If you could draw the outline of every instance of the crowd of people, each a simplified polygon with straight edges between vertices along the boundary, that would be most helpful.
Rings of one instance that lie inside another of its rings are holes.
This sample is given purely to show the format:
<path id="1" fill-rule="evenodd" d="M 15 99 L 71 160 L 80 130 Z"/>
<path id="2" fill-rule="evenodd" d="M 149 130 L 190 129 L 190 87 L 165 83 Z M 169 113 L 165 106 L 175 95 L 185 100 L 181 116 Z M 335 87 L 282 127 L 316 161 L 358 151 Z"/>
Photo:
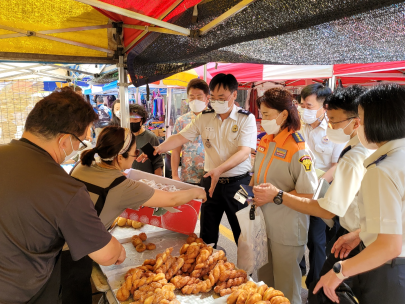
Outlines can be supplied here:
<path id="1" fill-rule="evenodd" d="M 257 271 L 259 280 L 283 292 L 292 304 L 301 304 L 301 277 L 307 272 L 306 286 L 310 289 L 308 303 L 325 303 L 325 295 L 331 302 L 340 302 L 336 290 L 344 286 L 362 303 L 405 303 L 405 243 L 403 233 L 404 224 L 405 168 L 402 164 L 405 151 L 405 88 L 394 84 L 380 85 L 368 90 L 358 85 L 333 91 L 320 83 L 302 88 L 300 105 L 287 89 L 271 88 L 256 100 L 261 116 L 261 125 L 265 133 L 257 145 L 256 116 L 234 104 L 238 93 L 238 82 L 233 75 L 217 74 L 209 84 L 198 78 L 189 82 L 187 92 L 190 111 L 177 119 L 172 136 L 160 144 L 155 135 L 144 127 L 148 115 L 142 106 L 130 105 L 130 129 L 120 127 L 120 101 L 115 99 L 109 112 L 102 99 L 97 99 L 96 110 L 77 93 L 68 88 L 56 91 L 38 102 L 28 116 L 22 138 L 0 147 L 0 228 L 0 303 L 91 303 L 90 273 L 92 261 L 105 265 L 119 264 L 125 260 L 126 254 L 123 246 L 106 231 L 112 223 L 126 208 L 179 206 L 193 199 L 202 199 L 200 226 L 200 236 L 205 243 L 218 245 L 219 227 L 223 214 L 227 216 L 236 244 L 241 232 L 236 212 L 248 206 L 233 199 L 241 184 L 253 186 L 253 203 L 263 211 L 268 241 L 269 262 Z M 168 193 L 153 189 L 146 185 L 126 178 L 122 171 L 133 168 L 161 176 L 163 164 L 162 153 L 172 150 L 173 179 L 204 187 Z M 59 165 L 78 155 L 78 160 L 69 177 Z M 149 160 L 138 150 L 148 143 L 155 147 L 156 158 Z M 94 148 L 87 140 L 90 127 L 96 128 L 97 139 Z M 322 197 L 313 197 L 319 185 L 325 183 L 330 186 Z M 309 270 L 303 260 L 306 245 L 309 251 Z M 255 155 L 253 169 L 251 159 Z"/>

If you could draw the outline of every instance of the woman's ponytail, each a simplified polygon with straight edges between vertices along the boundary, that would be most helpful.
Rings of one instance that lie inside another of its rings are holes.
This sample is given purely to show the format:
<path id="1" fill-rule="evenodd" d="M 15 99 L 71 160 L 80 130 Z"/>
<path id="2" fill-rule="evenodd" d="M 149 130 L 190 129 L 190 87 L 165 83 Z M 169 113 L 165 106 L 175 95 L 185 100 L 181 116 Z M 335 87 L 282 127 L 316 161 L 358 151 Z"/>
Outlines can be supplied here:
<path id="1" fill-rule="evenodd" d="M 81 159 L 81 163 L 82 165 L 90 167 L 92 163 L 95 159 L 95 156 L 97 149 L 95 148 L 92 149 L 83 151 L 80 158 Z"/>

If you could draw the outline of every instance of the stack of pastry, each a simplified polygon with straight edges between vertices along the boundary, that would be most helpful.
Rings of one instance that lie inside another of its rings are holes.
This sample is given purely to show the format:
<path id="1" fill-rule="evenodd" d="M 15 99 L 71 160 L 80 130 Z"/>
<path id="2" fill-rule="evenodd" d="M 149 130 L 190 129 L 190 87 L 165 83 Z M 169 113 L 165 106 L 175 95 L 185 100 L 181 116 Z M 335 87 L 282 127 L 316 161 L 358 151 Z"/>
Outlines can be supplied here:
<path id="1" fill-rule="evenodd" d="M 171 256 L 172 248 L 168 248 L 162 253 L 157 255 L 155 259 L 145 260 L 142 266 L 130 269 L 125 276 L 125 281 L 117 292 L 116 296 L 119 301 L 126 301 L 132 295 L 135 304 L 139 304 L 143 303 L 148 304 L 176 304 L 180 303 L 175 298 L 174 291 L 176 287 L 172 284 L 170 284 L 166 278 L 166 274 L 170 269 L 178 267 L 176 263 L 177 262 L 177 258 Z"/>
<path id="2" fill-rule="evenodd" d="M 147 240 L 147 235 L 144 233 L 139 234 L 141 235 L 134 235 L 132 238 L 132 243 L 135 248 L 138 252 L 142 252 L 146 250 L 152 250 L 156 249 L 156 245 L 152 243 L 146 244 L 142 243 Z"/>
<path id="3" fill-rule="evenodd" d="M 132 295 L 134 300 L 133 304 L 153 304 L 157 303 L 170 304 L 177 304 L 173 290 L 179 289 L 184 295 L 203 293 L 213 290 L 222 296 L 230 295 L 226 303 L 233 304 L 290 304 L 281 292 L 265 285 L 259 287 L 253 282 L 247 282 L 247 275 L 245 271 L 236 269 L 234 264 L 228 262 L 222 250 L 214 252 L 213 248 L 203 243 L 193 242 L 182 246 L 179 257 L 172 256 L 173 248 L 169 248 L 157 255 L 155 259 L 149 259 L 144 261 L 143 265 L 129 270 L 125 277 L 125 281 L 117 293 L 117 299 L 124 302 Z"/>
<path id="4" fill-rule="evenodd" d="M 238 287 L 232 287 L 230 291 L 231 292 L 227 300 L 227 304 L 290 304 L 290 301 L 286 298 L 282 292 L 266 285 L 263 285 L 259 287 L 253 282 L 248 282 L 245 284 L 243 284 Z"/>

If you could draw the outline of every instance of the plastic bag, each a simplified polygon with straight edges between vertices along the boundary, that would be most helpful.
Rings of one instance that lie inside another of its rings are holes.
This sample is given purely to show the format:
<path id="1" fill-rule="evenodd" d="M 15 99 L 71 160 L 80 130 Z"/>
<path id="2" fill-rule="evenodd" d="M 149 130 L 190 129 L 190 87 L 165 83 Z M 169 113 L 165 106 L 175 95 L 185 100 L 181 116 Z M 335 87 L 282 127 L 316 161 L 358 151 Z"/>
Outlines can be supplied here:
<path id="1" fill-rule="evenodd" d="M 254 213 L 254 220 L 251 220 L 251 204 L 250 206 L 241 210 L 236 213 L 239 223 L 241 229 L 241 233 L 238 241 L 237 258 L 237 267 L 244 270 L 249 274 L 251 274 L 256 270 L 268 263 L 268 252 L 266 228 L 263 214 L 259 206 L 257 207 Z"/>

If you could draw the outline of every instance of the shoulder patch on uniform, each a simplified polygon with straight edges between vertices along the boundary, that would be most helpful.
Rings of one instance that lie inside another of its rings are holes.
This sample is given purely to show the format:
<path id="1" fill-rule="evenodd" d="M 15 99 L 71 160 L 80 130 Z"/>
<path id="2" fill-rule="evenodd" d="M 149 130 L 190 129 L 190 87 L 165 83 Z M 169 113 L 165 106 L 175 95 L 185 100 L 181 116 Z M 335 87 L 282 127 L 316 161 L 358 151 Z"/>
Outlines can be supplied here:
<path id="1" fill-rule="evenodd" d="M 310 155 L 303 155 L 300 159 L 299 157 L 299 161 L 303 166 L 306 172 L 307 172 L 311 171 L 312 165 L 312 159 Z"/>
<path id="2" fill-rule="evenodd" d="M 241 109 L 237 112 L 245 115 L 249 115 L 252 114 L 252 113 L 246 110 L 242 109 Z"/>
<path id="3" fill-rule="evenodd" d="M 384 160 L 387 156 L 387 154 L 385 154 L 381 156 L 376 160 L 367 166 L 367 168 L 368 168 L 373 165 L 379 165 L 377 164 Z"/>
<path id="4" fill-rule="evenodd" d="M 202 114 L 213 113 L 216 111 L 213 109 L 208 109 L 203 111 L 202 110 Z"/>
<path id="5" fill-rule="evenodd" d="M 296 132 L 292 134 L 293 137 L 296 142 L 299 143 L 305 142 L 304 138 L 302 136 L 299 132 Z"/>

